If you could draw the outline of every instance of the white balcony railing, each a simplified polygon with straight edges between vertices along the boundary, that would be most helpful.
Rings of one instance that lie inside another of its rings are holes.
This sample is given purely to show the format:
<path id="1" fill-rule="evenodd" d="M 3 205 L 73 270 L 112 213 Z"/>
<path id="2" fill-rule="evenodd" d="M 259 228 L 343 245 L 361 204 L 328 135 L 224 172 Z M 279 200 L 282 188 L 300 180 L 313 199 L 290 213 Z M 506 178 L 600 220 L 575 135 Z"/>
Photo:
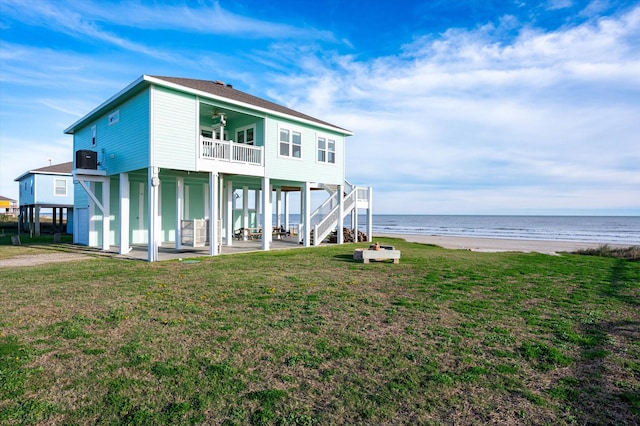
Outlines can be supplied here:
<path id="1" fill-rule="evenodd" d="M 238 163 L 263 166 L 263 148 L 255 146 L 235 143 L 234 142 L 202 137 L 201 140 L 201 158 Z"/>

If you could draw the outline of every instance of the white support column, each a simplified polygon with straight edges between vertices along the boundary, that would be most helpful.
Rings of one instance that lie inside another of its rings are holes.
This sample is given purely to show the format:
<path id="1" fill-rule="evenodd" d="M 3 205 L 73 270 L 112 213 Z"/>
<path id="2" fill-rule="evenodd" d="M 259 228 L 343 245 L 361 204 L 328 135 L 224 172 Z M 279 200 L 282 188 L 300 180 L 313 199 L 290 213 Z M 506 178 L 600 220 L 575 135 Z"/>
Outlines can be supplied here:
<path id="1" fill-rule="evenodd" d="M 226 237 L 226 245 L 231 247 L 233 238 L 233 228 L 234 224 L 233 215 L 234 198 L 233 189 L 233 183 L 230 179 L 226 181 L 226 203 L 227 207 L 226 216 L 226 224 L 225 228 L 226 232 L 225 239 Z"/>
<path id="2" fill-rule="evenodd" d="M 120 243 L 119 254 L 128 254 L 131 250 L 129 237 L 130 231 L 130 185 L 129 178 L 127 173 L 120 173 L 119 191 L 120 205 L 120 220 L 119 239 Z"/>
<path id="3" fill-rule="evenodd" d="M 80 184 L 84 186 L 89 196 L 88 217 L 89 215 L 89 228 L 88 230 L 89 234 L 88 243 L 90 247 L 98 247 L 98 240 L 96 234 L 96 206 L 100 203 L 95 195 L 96 191 L 96 182 L 88 182 L 88 190 L 84 182 L 80 181 Z"/>
<path id="4" fill-rule="evenodd" d="M 357 235 L 358 229 L 358 214 L 357 201 L 351 213 L 352 219 L 351 218 L 352 226 L 352 232 L 356 235 Z M 357 237 L 354 238 L 357 240 Z"/>
<path id="5" fill-rule="evenodd" d="M 310 222 L 311 208 L 311 188 L 309 182 L 305 182 L 303 190 L 303 212 L 304 234 L 303 239 L 304 243 L 304 247 L 310 247 L 311 245 L 310 236 L 312 227 Z"/>
<path id="6" fill-rule="evenodd" d="M 304 207 L 305 203 L 304 198 L 304 184 L 300 189 L 300 194 L 299 201 L 300 205 L 299 207 L 300 215 L 299 213 L 298 236 L 298 243 L 301 244 L 304 239 L 304 220 L 305 216 L 304 211 Z"/>
<path id="7" fill-rule="evenodd" d="M 219 239 L 220 239 L 218 226 L 219 214 L 219 199 L 218 201 L 219 177 L 217 173 L 209 173 L 209 186 L 210 190 L 209 203 L 209 209 L 210 213 L 209 218 L 209 254 L 213 256 L 217 255 L 219 251 Z"/>
<path id="8" fill-rule="evenodd" d="M 368 198 L 367 221 L 367 230 L 369 243 L 373 241 L 372 228 L 373 224 L 373 220 L 372 216 L 373 216 L 372 193 L 372 187 L 368 187 Z"/>
<path id="9" fill-rule="evenodd" d="M 279 228 L 280 228 L 282 224 L 281 217 L 282 214 L 281 209 L 281 188 L 277 188 L 276 191 L 275 205 L 276 221 L 275 225 Z"/>
<path id="10" fill-rule="evenodd" d="M 272 190 L 269 177 L 264 177 L 262 185 L 262 210 L 263 214 L 262 219 L 263 219 L 262 228 L 262 250 L 269 250 L 271 246 L 272 234 L 272 204 L 271 202 Z"/>
<path id="11" fill-rule="evenodd" d="M 284 226 L 286 231 L 289 232 L 290 228 L 290 219 L 289 215 L 290 209 L 290 191 L 289 193 L 288 191 L 284 193 L 283 205 L 284 219 Z"/>
<path id="12" fill-rule="evenodd" d="M 344 216 L 344 193 L 342 184 L 337 186 L 338 202 L 338 207 L 337 230 L 337 244 L 343 244 L 344 242 L 343 222 Z"/>
<path id="13" fill-rule="evenodd" d="M 243 186 L 243 197 L 242 195 L 243 202 L 243 212 L 242 227 L 246 229 L 247 228 L 249 228 L 249 224 L 248 195 L 249 191 L 247 186 Z M 248 235 L 247 231 L 246 230 L 243 234 L 243 240 L 247 241 Z"/>
<path id="14" fill-rule="evenodd" d="M 176 225 L 175 244 L 176 250 L 182 249 L 182 221 L 184 218 L 184 177 L 176 177 Z"/>
<path id="15" fill-rule="evenodd" d="M 108 178 L 102 182 L 102 204 L 103 208 L 102 213 L 102 251 L 108 251 L 110 247 L 110 178 Z"/>
<path id="16" fill-rule="evenodd" d="M 261 222 L 260 218 L 261 208 L 260 210 L 261 202 L 261 190 L 256 188 L 255 193 L 255 204 L 256 226 L 259 226 Z"/>
<path id="17" fill-rule="evenodd" d="M 160 182 L 158 175 L 158 168 L 154 167 L 148 167 L 148 185 L 149 189 L 148 194 L 148 262 L 154 262 L 158 260 L 158 210 L 158 194 Z"/>
<path id="18" fill-rule="evenodd" d="M 206 218 L 210 217 L 210 208 L 209 198 L 210 192 L 208 183 L 204 183 L 206 184 L 203 184 L 203 194 L 204 214 L 204 218 Z"/>

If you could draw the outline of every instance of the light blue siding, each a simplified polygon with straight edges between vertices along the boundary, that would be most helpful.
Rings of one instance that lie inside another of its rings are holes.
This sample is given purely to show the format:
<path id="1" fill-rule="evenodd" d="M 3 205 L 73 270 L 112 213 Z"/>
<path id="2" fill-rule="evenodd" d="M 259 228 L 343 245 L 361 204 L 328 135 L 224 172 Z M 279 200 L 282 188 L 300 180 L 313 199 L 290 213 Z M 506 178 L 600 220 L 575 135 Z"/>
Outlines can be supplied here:
<path id="1" fill-rule="evenodd" d="M 59 205 L 73 205 L 74 201 L 73 181 L 71 176 L 57 175 L 53 175 L 35 174 L 35 188 L 34 192 L 35 197 L 34 204 Z M 55 184 L 57 180 L 65 181 L 66 187 L 66 195 L 55 195 Z"/>
<path id="2" fill-rule="evenodd" d="M 29 205 L 34 204 L 35 197 L 34 190 L 34 182 L 35 180 L 34 175 L 26 175 L 23 179 L 19 181 L 19 205 Z"/>
<path id="3" fill-rule="evenodd" d="M 79 184 L 74 184 L 74 208 L 84 208 L 88 207 L 89 203 L 89 197 L 83 187 Z"/>
<path id="4" fill-rule="evenodd" d="M 152 107 L 153 119 L 153 141 L 154 151 L 153 166 L 181 170 L 195 171 L 198 142 L 198 128 L 197 101 L 193 95 L 184 94 L 163 88 L 153 87 Z"/>
<path id="5" fill-rule="evenodd" d="M 111 109 L 96 120 L 74 133 L 74 153 L 78 150 L 92 150 L 98 153 L 99 168 L 106 171 L 107 175 L 111 175 L 147 167 L 149 162 L 149 91 L 145 90 L 132 98 L 118 105 L 114 105 Z M 119 112 L 119 121 L 112 124 L 109 123 L 109 115 L 117 111 Z M 92 126 L 96 126 L 96 145 L 92 146 Z"/>

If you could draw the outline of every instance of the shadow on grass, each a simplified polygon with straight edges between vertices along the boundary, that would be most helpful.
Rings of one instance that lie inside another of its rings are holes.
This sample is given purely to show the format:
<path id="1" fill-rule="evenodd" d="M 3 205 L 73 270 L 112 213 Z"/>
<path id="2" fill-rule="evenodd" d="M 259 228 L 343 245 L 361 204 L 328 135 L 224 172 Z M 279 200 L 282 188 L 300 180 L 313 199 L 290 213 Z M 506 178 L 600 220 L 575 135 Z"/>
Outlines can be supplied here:
<path id="1" fill-rule="evenodd" d="M 633 321 L 586 324 L 582 331 L 588 343 L 583 345 L 581 357 L 572 374 L 561 379 L 549 390 L 553 396 L 564 401 L 579 424 L 640 424 L 640 386 L 638 378 L 640 374 L 640 365 L 631 354 L 640 339 L 640 322 Z"/>
<path id="2" fill-rule="evenodd" d="M 357 263 L 357 261 L 353 259 L 353 254 L 341 254 L 333 257 L 334 259 L 344 262 Z"/>
<path id="3" fill-rule="evenodd" d="M 580 424 L 640 424 L 640 364 L 639 360 L 640 322 L 631 320 L 626 321 L 606 322 L 590 321 L 587 317 L 582 323 L 580 333 L 584 339 L 581 357 L 575 368 L 573 378 L 567 378 L 564 383 L 559 383 L 555 390 L 565 397 Z M 639 280 L 637 264 L 630 260 L 617 259 L 612 265 L 609 277 L 609 285 L 603 287 L 601 294 L 603 300 L 614 299 L 628 306 L 631 311 L 637 310 L 640 303 L 636 294 Z"/>

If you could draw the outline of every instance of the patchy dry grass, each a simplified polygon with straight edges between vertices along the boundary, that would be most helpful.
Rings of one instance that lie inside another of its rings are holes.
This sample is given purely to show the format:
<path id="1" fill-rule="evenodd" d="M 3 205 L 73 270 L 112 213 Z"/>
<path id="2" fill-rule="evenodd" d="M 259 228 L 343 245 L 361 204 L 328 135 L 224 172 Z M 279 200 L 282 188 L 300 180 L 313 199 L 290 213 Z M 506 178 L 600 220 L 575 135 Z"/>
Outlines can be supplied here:
<path id="1" fill-rule="evenodd" d="M 594 248 L 578 250 L 576 253 L 578 254 L 595 256 L 616 258 L 636 261 L 640 261 L 640 246 L 620 247 L 615 247 L 605 244 Z"/>
<path id="2" fill-rule="evenodd" d="M 357 424 L 636 424 L 640 422 L 640 263 L 604 257 L 456 251 L 386 239 L 403 252 L 401 264 L 352 262 L 352 251 L 363 244 L 203 258 L 199 263 L 170 262 L 150 263 L 101 258 L 23 268 L 3 268 L 0 299 L 0 424 L 253 424 L 270 425 Z"/>

